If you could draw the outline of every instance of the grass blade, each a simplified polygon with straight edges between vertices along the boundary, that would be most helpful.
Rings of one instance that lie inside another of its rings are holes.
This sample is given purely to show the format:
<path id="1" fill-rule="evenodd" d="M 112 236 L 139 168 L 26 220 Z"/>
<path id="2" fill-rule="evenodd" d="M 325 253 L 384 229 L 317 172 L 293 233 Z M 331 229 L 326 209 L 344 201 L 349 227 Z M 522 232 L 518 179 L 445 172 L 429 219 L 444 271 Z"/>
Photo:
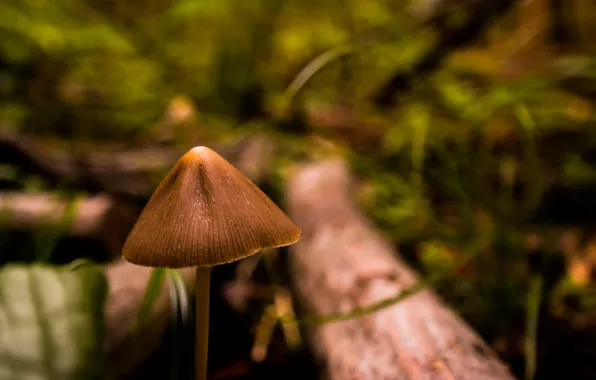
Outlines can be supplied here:
<path id="1" fill-rule="evenodd" d="M 147 321 L 152 307 L 158 297 L 164 282 L 165 276 L 165 269 L 161 268 L 154 268 L 151 273 L 145 292 L 144 297 L 139 310 L 138 319 L 138 325 L 141 326 Z"/>
<path id="2" fill-rule="evenodd" d="M 531 380 L 534 378 L 536 369 L 536 343 L 538 326 L 539 312 L 539 308 L 541 303 L 542 281 L 542 275 L 536 274 L 531 278 L 526 311 L 526 331 L 524 343 L 525 359 L 525 380 Z"/>

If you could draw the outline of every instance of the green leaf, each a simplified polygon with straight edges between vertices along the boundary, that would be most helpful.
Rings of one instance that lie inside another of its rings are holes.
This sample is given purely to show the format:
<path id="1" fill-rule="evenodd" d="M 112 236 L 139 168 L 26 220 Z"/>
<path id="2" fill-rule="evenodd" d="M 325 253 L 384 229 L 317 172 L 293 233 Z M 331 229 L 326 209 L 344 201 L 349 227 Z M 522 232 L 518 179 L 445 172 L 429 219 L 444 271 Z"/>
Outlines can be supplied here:
<path id="1" fill-rule="evenodd" d="M 7 265 L 0 272 L 0 378 L 4 380 L 22 380 L 26 379 L 45 380 L 91 380 L 104 378 L 102 357 L 104 332 L 103 317 L 103 307 L 107 292 L 107 284 L 103 272 L 96 266 L 83 266 L 75 270 L 39 265 L 30 266 L 16 265 Z"/>

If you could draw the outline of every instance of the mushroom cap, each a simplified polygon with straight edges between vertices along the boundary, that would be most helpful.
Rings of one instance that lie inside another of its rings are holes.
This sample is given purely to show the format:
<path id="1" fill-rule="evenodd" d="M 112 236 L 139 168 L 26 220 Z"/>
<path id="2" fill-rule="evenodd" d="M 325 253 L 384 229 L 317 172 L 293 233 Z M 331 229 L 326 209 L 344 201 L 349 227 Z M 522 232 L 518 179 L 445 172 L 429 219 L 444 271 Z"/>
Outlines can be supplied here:
<path id="1" fill-rule="evenodd" d="M 290 245 L 299 240 L 302 231 L 260 189 L 230 163 L 211 149 L 200 146 L 192 149 L 179 159 L 152 195 L 127 238 L 122 251 L 123 258 L 130 263 L 143 266 L 175 268 L 213 266 L 238 260 L 254 254 L 263 249 Z"/>

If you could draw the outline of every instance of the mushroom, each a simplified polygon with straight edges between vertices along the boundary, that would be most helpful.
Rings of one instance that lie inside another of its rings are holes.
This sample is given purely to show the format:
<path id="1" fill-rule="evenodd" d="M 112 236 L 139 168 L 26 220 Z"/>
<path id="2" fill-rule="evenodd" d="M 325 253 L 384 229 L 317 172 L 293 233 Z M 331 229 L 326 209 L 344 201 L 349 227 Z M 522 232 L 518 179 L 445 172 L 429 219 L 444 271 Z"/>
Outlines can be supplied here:
<path id="1" fill-rule="evenodd" d="M 206 147 L 200 146 L 192 149 L 179 159 L 152 195 L 128 236 L 122 250 L 122 257 L 130 263 L 142 266 L 170 268 L 196 267 L 195 297 L 196 301 L 196 379 L 205 380 L 207 375 L 207 358 L 209 319 L 209 299 L 211 267 L 243 259 L 264 249 L 291 245 L 299 240 L 302 231 L 259 188 L 231 164 L 214 151 Z"/>

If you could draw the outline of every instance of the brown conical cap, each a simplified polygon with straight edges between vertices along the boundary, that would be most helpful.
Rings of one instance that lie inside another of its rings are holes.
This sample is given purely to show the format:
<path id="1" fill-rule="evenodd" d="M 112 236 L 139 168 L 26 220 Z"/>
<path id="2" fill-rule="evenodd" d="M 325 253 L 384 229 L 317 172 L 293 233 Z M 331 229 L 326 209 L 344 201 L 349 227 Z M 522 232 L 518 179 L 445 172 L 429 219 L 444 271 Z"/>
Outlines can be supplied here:
<path id="1" fill-rule="evenodd" d="M 295 243 L 300 237 L 301 231 L 259 188 L 220 155 L 206 147 L 195 147 L 179 159 L 151 197 L 125 242 L 122 253 L 124 259 L 134 264 L 145 266 L 174 268 L 218 265 L 247 257 L 265 248 L 284 246 Z"/>

